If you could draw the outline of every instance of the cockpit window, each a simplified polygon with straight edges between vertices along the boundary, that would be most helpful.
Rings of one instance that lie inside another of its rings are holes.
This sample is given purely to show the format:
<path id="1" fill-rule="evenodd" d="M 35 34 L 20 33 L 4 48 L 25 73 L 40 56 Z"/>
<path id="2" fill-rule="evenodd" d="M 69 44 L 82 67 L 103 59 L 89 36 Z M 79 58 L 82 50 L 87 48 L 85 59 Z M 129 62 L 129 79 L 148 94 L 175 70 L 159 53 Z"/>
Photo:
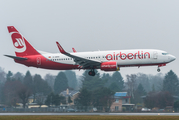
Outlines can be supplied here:
<path id="1" fill-rule="evenodd" d="M 168 55 L 170 53 L 162 53 L 162 55 Z"/>

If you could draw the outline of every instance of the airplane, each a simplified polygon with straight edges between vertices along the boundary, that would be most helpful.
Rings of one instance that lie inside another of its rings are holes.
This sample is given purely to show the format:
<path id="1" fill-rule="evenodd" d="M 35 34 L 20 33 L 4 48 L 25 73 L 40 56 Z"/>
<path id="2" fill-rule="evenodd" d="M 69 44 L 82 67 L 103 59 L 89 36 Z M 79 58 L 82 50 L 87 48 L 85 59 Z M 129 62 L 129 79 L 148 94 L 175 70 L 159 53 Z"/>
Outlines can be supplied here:
<path id="1" fill-rule="evenodd" d="M 95 72 L 94 69 L 100 69 L 104 71 L 116 71 L 120 70 L 121 67 L 130 67 L 151 66 L 158 66 L 157 71 L 160 72 L 160 67 L 164 66 L 168 63 L 173 62 L 176 58 L 176 57 L 164 51 L 155 49 L 142 49 L 120 50 L 101 51 L 87 52 L 78 52 L 73 48 L 72 47 L 73 53 L 66 52 L 58 42 L 56 42 L 58 48 L 60 52 L 61 53 L 49 53 L 36 50 L 16 29 L 14 26 L 9 26 L 7 27 L 12 39 L 14 48 L 15 48 L 15 52 L 16 56 L 8 55 L 4 55 L 11 58 L 17 63 L 22 64 L 23 64 L 29 67 L 35 67 L 39 68 L 57 70 L 85 69 L 89 69 L 91 70 L 87 73 L 91 76 L 95 76 Z"/>

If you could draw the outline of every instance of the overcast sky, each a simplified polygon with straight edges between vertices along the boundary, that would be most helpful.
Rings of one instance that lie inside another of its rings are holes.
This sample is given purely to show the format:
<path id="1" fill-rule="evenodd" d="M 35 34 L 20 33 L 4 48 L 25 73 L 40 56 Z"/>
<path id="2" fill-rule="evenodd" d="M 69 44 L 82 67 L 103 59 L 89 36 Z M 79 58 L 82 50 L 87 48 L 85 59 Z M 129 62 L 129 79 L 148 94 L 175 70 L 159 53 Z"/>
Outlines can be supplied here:
<path id="1" fill-rule="evenodd" d="M 135 49 L 157 49 L 167 51 L 178 58 L 173 62 L 166 65 L 168 66 L 161 67 L 161 73 L 165 74 L 171 69 L 179 76 L 179 65 L 178 61 L 179 55 L 178 48 L 179 50 L 179 1 L 177 0 L 0 0 L 0 37 L 1 41 L 0 48 L 0 56 L 1 60 L 0 65 L 6 72 L 10 70 L 14 73 L 18 71 L 25 74 L 28 69 L 33 74 L 37 73 L 44 76 L 47 73 L 55 75 L 60 71 L 52 70 L 48 70 L 33 68 L 29 68 L 23 65 L 15 63 L 12 59 L 3 56 L 4 54 L 15 55 L 14 50 L 10 36 L 7 30 L 7 26 L 11 25 L 16 27 L 31 44 L 38 50 L 55 53 L 59 52 L 55 42 L 58 41 L 67 52 L 72 52 L 72 46 L 79 52 L 85 51 L 108 50 Z M 148 74 L 157 74 L 157 66 L 152 67 L 140 67 L 142 68 L 133 67 L 121 68 L 120 73 L 124 76 L 127 74 L 131 74 L 141 72 Z M 83 70 L 82 71 L 75 70 L 78 75 L 82 74 Z"/>

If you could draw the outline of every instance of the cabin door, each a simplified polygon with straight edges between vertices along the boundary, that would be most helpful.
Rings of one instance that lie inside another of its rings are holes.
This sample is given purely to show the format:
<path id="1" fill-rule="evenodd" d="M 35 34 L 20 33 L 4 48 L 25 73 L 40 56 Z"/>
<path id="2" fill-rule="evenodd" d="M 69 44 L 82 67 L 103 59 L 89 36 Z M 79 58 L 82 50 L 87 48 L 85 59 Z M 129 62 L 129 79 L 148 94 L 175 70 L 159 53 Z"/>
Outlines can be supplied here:
<path id="1" fill-rule="evenodd" d="M 158 54 L 157 51 L 154 51 L 153 54 L 153 58 L 156 59 L 158 58 Z"/>

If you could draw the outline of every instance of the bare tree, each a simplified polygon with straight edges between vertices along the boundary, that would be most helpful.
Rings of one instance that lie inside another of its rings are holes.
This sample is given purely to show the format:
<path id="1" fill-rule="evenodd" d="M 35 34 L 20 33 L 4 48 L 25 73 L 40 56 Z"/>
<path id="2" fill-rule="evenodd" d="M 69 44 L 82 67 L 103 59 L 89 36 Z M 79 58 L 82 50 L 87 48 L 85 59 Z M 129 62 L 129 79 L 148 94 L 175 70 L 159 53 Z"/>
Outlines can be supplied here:
<path id="1" fill-rule="evenodd" d="M 134 100 L 134 92 L 137 87 L 136 80 L 136 76 L 137 78 L 136 74 L 132 74 L 130 75 L 126 75 L 127 79 L 128 95 L 130 95 Z"/>
<path id="2" fill-rule="evenodd" d="M 36 101 L 37 103 L 40 107 L 44 104 L 46 97 L 41 94 L 42 95 L 38 95 L 36 98 Z"/>
<path id="3" fill-rule="evenodd" d="M 31 90 L 29 88 L 22 84 L 21 88 L 19 89 L 18 94 L 19 98 L 22 100 L 23 108 L 25 108 L 26 104 L 28 101 L 29 96 L 32 94 Z"/>
<path id="4" fill-rule="evenodd" d="M 152 84 L 150 84 L 149 77 L 147 74 L 142 73 L 138 73 L 136 79 L 137 87 L 139 84 L 143 84 L 141 85 L 145 88 L 146 92 L 152 91 L 151 90 L 152 86 L 151 88 Z"/>
<path id="5" fill-rule="evenodd" d="M 152 90 L 153 88 L 154 87 L 156 91 L 162 91 L 163 89 L 163 83 L 164 75 L 161 73 L 159 73 L 155 75 L 148 75 L 149 80 Z"/>

